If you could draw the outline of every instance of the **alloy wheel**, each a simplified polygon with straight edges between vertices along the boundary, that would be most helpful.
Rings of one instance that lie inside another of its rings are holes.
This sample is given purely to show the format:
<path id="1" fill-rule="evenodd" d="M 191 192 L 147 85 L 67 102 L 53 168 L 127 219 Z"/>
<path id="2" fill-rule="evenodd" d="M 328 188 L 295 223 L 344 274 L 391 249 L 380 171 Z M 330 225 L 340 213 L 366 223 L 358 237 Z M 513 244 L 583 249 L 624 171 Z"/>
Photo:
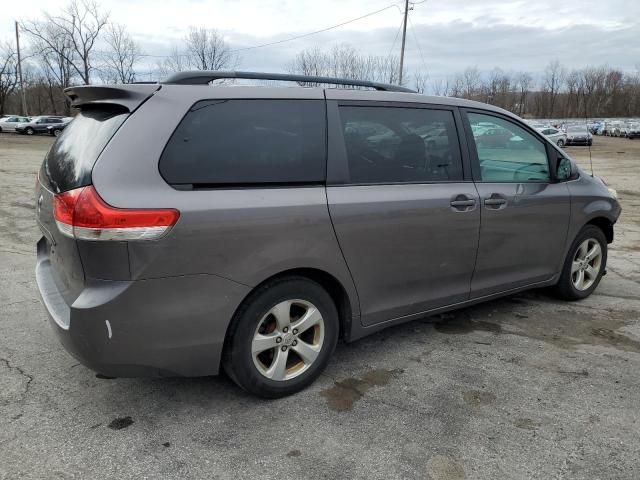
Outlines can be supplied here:
<path id="1" fill-rule="evenodd" d="M 571 268 L 571 277 L 573 285 L 577 290 L 582 291 L 589 289 L 595 282 L 601 269 L 602 259 L 602 249 L 599 242 L 593 238 L 589 238 L 582 242 L 575 253 Z"/>
<path id="2" fill-rule="evenodd" d="M 292 299 L 283 301 L 275 305 L 262 317 L 255 331 L 251 346 L 251 352 L 254 364 L 259 372 L 267 378 L 277 381 L 289 380 L 300 375 L 310 368 L 321 352 L 324 340 L 324 321 L 320 312 L 313 304 L 307 301 L 298 299 Z"/>

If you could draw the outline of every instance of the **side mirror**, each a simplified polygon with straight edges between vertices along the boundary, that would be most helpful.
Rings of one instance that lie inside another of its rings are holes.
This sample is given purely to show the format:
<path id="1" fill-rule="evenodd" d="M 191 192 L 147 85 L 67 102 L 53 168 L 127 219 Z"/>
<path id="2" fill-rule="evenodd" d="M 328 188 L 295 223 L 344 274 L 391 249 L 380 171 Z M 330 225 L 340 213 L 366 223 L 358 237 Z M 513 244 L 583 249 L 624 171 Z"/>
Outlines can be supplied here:
<path id="1" fill-rule="evenodd" d="M 565 181 L 572 177 L 572 166 L 571 161 L 564 157 L 560 157 L 557 164 L 556 177 L 558 181 Z"/>

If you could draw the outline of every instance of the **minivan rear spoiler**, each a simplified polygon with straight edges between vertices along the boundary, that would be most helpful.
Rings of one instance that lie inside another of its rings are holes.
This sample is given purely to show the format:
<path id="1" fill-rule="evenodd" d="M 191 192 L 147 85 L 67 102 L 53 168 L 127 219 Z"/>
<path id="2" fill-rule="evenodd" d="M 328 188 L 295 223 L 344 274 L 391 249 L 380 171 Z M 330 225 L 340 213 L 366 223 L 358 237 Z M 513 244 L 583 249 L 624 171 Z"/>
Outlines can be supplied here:
<path id="1" fill-rule="evenodd" d="M 76 86 L 67 88 L 63 91 L 71 101 L 71 107 L 81 107 L 89 105 L 118 105 L 123 107 L 132 112 L 142 104 L 142 103 L 162 87 L 158 84 L 124 84 L 120 85 L 99 85 Z"/>

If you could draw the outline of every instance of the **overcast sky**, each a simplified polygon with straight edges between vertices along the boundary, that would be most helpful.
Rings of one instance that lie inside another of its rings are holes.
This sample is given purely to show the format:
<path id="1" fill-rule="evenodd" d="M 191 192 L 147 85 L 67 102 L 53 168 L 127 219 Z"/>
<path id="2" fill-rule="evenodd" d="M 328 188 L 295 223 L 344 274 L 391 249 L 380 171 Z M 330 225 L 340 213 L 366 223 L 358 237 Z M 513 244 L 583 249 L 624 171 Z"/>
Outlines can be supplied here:
<path id="1" fill-rule="evenodd" d="M 542 71 L 548 62 L 556 59 L 569 68 L 605 64 L 630 71 L 640 67 L 640 0 L 425 0 L 416 0 L 407 30 L 406 64 L 411 72 L 427 71 L 432 79 L 448 75 L 472 65 L 486 72 L 496 66 L 508 71 L 526 70 L 534 73 Z M 189 26 L 204 26 L 218 29 L 233 48 L 238 49 L 284 39 L 335 25 L 392 5 L 392 1 L 374 0 L 100 0 L 102 8 L 111 12 L 112 20 L 126 25 L 146 54 L 163 55 L 169 52 L 172 45 L 184 35 Z M 399 1 L 396 5 L 379 13 L 326 32 L 282 44 L 240 52 L 240 68 L 246 70 L 282 71 L 299 50 L 314 46 L 328 46 L 345 41 L 365 53 L 383 55 L 400 50 L 400 39 L 394 41 L 402 21 L 401 7 L 405 2 Z M 29 0 L 27 10 L 25 2 L 5 0 L 0 21 L 0 40 L 13 37 L 13 20 L 38 17 L 43 9 L 53 12 L 63 5 L 65 1 Z M 141 70 L 151 69 L 159 59 L 148 56 Z"/>

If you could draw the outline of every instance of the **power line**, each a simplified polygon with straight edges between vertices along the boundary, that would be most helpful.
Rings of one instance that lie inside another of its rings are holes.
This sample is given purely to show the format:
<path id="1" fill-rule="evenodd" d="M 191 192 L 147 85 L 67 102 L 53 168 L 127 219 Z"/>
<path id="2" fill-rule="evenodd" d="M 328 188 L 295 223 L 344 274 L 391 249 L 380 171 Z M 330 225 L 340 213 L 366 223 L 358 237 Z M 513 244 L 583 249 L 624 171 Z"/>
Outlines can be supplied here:
<path id="1" fill-rule="evenodd" d="M 244 51 L 262 48 L 289 42 L 304 38 L 338 28 L 343 26 L 372 16 L 392 8 L 399 8 L 396 2 L 380 9 L 346 21 L 324 28 L 314 31 L 280 40 L 252 46 L 238 48 L 230 50 L 230 53 L 234 53 Z M 164 58 L 168 58 L 175 55 L 164 55 L 144 54 L 140 54 L 141 57 Z M 176 54 L 181 57 L 188 56 L 185 54 Z M 96 51 L 96 53 L 106 53 L 104 52 Z"/>
<path id="2" fill-rule="evenodd" d="M 419 51 L 420 57 L 422 61 L 423 66 L 428 72 L 428 68 L 422 52 L 422 49 L 418 40 L 417 34 L 415 33 L 415 29 L 410 18 L 409 19 L 409 24 L 411 28 L 411 31 Z"/>
<path id="3" fill-rule="evenodd" d="M 264 44 L 236 49 L 232 50 L 232 52 L 236 52 L 266 47 L 283 43 L 303 38 L 328 31 L 360 20 L 377 14 L 394 7 L 398 8 L 398 4 L 394 3 L 376 11 L 368 13 L 359 17 L 325 28 L 315 31 L 300 35 L 277 41 Z"/>
<path id="4" fill-rule="evenodd" d="M 390 57 L 392 52 L 394 48 L 400 32 L 402 29 L 404 18 L 402 18 L 401 22 L 395 36 L 387 57 Z"/>

